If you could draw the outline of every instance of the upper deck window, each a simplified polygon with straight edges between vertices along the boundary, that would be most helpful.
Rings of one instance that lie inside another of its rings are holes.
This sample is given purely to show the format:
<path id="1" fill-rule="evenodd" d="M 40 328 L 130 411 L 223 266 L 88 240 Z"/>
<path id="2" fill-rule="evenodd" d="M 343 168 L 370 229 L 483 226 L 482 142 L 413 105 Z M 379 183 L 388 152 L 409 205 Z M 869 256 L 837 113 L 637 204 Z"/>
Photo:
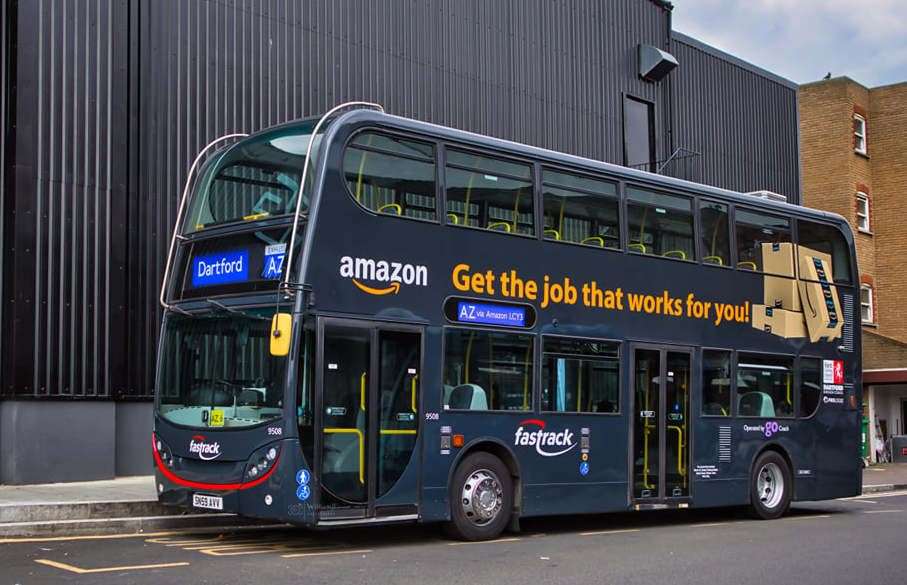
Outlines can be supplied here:
<path id="1" fill-rule="evenodd" d="M 604 248 L 620 248 L 619 207 L 616 184 L 590 178 L 546 169 L 543 174 L 544 194 L 544 235 L 546 239 L 576 243 Z"/>
<path id="2" fill-rule="evenodd" d="M 791 238 L 790 220 L 738 207 L 736 211 L 735 222 L 738 259 L 737 266 L 743 269 L 766 272 L 793 277 L 793 259 L 790 246 Z"/>
<path id="3" fill-rule="evenodd" d="M 700 237 L 702 249 L 703 262 L 723 266 L 730 266 L 730 253 L 728 207 L 724 204 L 702 200 L 700 204 L 700 210 L 701 232 Z"/>
<path id="4" fill-rule="evenodd" d="M 363 132 L 353 139 L 344 156 L 344 173 L 347 184 L 356 201 L 375 212 L 421 219 L 436 220 L 436 201 L 435 146 L 431 144 L 374 132 Z"/>
<path id="5" fill-rule="evenodd" d="M 237 222 L 260 220 L 295 212 L 310 134 L 314 121 L 304 124 L 262 134 L 238 143 L 212 159 L 193 197 L 183 229 L 185 234 L 216 226 Z M 302 210 L 308 209 L 308 196 L 304 194 Z"/>
<path id="6" fill-rule="evenodd" d="M 850 256 L 850 249 L 842 232 L 835 226 L 797 219 L 798 233 L 799 255 L 807 254 L 816 255 L 825 260 L 830 260 L 832 273 L 831 277 L 835 283 L 846 284 L 851 283 Z M 808 279 L 809 275 L 801 270 L 800 279 Z"/>
<path id="7" fill-rule="evenodd" d="M 627 203 L 629 251 L 684 260 L 695 260 L 693 248 L 693 223 L 692 202 L 689 198 L 665 194 L 630 186 L 627 190 Z"/>
<path id="8" fill-rule="evenodd" d="M 533 204 L 532 167 L 526 164 L 449 149 L 447 153 L 446 184 L 447 206 L 447 224 L 475 227 L 504 232 L 530 235 L 535 234 Z"/>

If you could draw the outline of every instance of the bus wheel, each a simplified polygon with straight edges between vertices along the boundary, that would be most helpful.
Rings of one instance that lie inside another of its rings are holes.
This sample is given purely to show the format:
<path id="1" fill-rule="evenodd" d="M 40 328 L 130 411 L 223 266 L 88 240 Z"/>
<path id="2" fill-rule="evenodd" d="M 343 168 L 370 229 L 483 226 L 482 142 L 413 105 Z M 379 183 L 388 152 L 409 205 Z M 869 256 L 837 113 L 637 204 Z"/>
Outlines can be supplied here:
<path id="1" fill-rule="evenodd" d="M 508 469 L 497 457 L 485 452 L 477 452 L 467 456 L 458 466 L 454 474 L 451 489 L 451 520 L 446 527 L 446 533 L 461 540 L 474 541 L 493 539 L 501 533 L 509 520 L 513 504 L 512 478 Z"/>
<path id="2" fill-rule="evenodd" d="M 783 515 L 789 509 L 793 485 L 790 471 L 784 458 L 775 451 L 766 451 L 757 459 L 753 469 L 751 481 L 751 505 L 754 516 L 760 519 L 774 519 Z"/>

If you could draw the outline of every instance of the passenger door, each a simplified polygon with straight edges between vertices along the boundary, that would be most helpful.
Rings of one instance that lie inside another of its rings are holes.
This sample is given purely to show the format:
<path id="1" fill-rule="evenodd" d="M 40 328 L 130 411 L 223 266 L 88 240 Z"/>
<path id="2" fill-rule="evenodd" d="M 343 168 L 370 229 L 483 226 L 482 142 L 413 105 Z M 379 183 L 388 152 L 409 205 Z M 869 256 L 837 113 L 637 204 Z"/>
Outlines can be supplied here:
<path id="1" fill-rule="evenodd" d="M 637 344 L 632 347 L 631 357 L 633 372 L 631 383 L 633 424 L 632 428 L 631 471 L 632 478 L 631 499 L 638 504 L 653 503 L 690 497 L 690 453 L 692 361 L 692 351 L 686 348 L 653 346 Z"/>
<path id="2" fill-rule="evenodd" d="M 319 516 L 323 519 L 361 518 L 381 515 L 382 499 L 392 492 L 410 464 L 418 465 L 413 455 L 418 441 L 421 355 L 421 330 L 353 320 L 321 319 L 319 329 L 319 402 L 316 466 L 321 487 Z M 417 502 L 417 491 L 414 484 L 409 493 L 395 493 L 393 499 L 398 511 L 401 504 L 415 506 Z"/>

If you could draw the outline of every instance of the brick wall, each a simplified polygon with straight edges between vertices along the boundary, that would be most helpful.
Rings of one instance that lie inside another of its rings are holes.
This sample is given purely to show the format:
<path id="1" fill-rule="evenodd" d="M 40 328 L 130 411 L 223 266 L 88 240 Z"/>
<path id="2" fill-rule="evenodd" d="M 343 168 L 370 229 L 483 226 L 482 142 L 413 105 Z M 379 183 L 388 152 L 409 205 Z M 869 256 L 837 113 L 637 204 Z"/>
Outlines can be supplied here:
<path id="1" fill-rule="evenodd" d="M 838 213 L 848 219 L 855 232 L 861 282 L 873 284 L 875 331 L 886 337 L 907 343 L 907 229 L 904 216 L 907 205 L 907 83 L 869 89 L 845 77 L 803 85 L 799 93 L 803 199 L 805 205 Z M 857 230 L 857 194 L 858 190 L 867 193 L 870 204 L 870 234 Z M 853 116 L 856 112 L 866 119 L 867 156 L 854 151 Z M 907 364 L 897 363 L 889 367 L 903 367 Z"/>

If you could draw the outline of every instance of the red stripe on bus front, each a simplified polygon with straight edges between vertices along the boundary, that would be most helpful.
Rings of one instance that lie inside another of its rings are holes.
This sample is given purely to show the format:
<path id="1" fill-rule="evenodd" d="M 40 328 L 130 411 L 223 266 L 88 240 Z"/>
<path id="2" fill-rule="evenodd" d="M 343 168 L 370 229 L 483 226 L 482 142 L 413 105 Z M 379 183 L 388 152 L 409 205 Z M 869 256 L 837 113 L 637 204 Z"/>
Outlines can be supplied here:
<path id="1" fill-rule="evenodd" d="M 152 439 L 152 447 L 154 459 L 159 469 L 166 478 L 177 485 L 198 489 L 226 491 L 233 490 L 245 490 L 259 485 L 268 479 L 276 470 L 279 459 L 278 455 L 269 471 L 257 479 L 250 482 L 245 482 L 221 484 L 215 483 L 197 482 L 181 478 L 165 466 L 156 447 L 156 440 L 153 434 Z"/>

